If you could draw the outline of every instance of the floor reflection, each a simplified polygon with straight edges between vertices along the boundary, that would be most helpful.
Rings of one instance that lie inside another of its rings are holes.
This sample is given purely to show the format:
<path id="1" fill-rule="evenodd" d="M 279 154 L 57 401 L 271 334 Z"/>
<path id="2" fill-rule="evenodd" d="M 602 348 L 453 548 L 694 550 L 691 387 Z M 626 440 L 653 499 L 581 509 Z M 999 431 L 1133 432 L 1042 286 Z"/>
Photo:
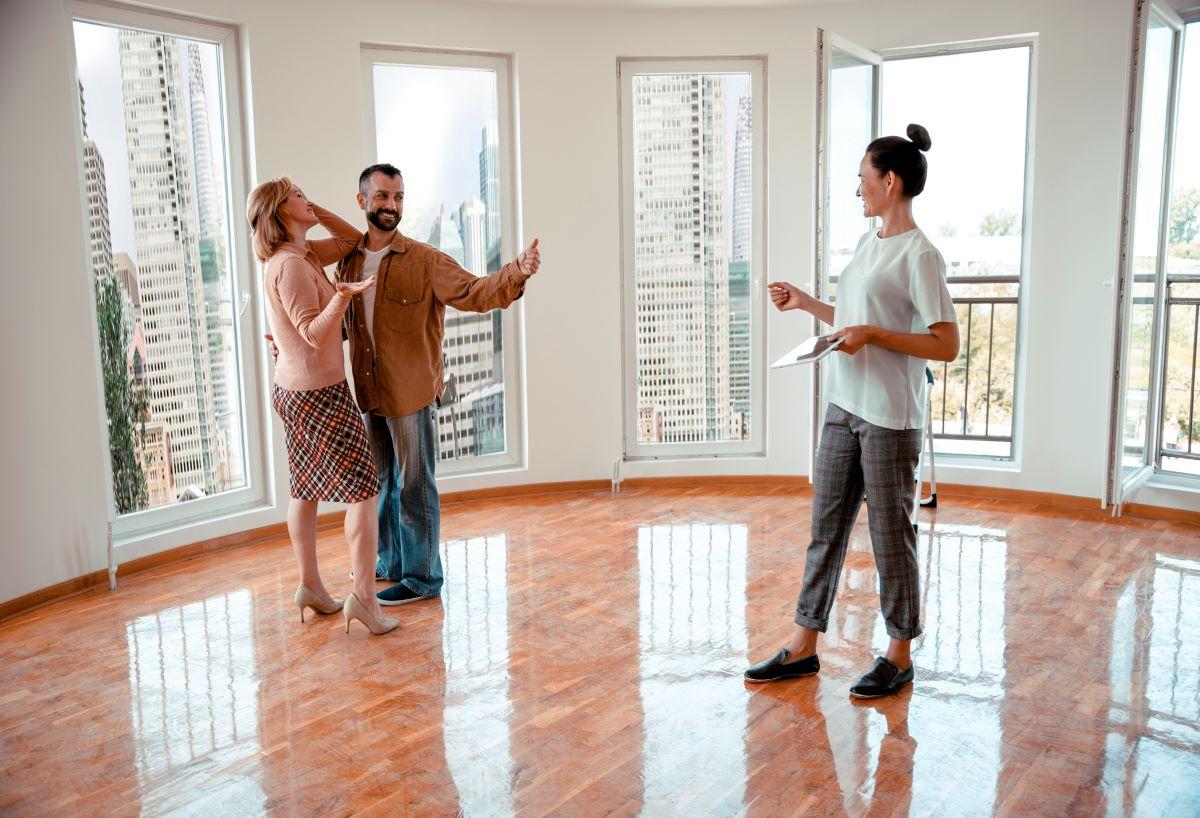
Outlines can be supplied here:
<path id="1" fill-rule="evenodd" d="M 1157 555 L 1153 562 L 1140 566 L 1117 600 L 1109 668 L 1111 694 L 1104 780 L 1110 814 L 1177 815 L 1200 814 L 1200 562 Z"/>
<path id="2" fill-rule="evenodd" d="M 742 682 L 745 665 L 776 651 L 789 631 L 807 543 L 808 502 L 732 488 L 476 502 L 447 508 L 443 599 L 395 609 L 403 627 L 386 637 L 344 632 L 340 617 L 298 618 L 291 600 L 293 564 L 287 540 L 207 556 L 187 565 L 188 588 L 202 588 L 205 599 L 178 606 L 180 571 L 146 572 L 108 593 L 83 594 L 0 624 L 0 815 L 120 813 L 230 815 L 280 814 L 555 815 L 1200 815 L 1200 538 L 1187 526 L 1054 513 L 1001 502 L 943 508 L 923 519 L 918 541 L 924 633 L 914 646 L 917 683 L 896 696 L 867 703 L 850 700 L 847 689 L 887 643 L 878 608 L 878 579 L 866 524 L 856 526 L 816 677 L 760 686 Z M 339 531 L 318 546 L 328 577 L 345 577 L 349 567 Z"/>
<path id="3" fill-rule="evenodd" d="M 265 803 L 259 764 L 258 715 L 258 681 L 252 629 L 253 598 L 249 590 L 242 589 L 135 619 L 127 625 L 133 733 L 144 814 L 261 814 Z"/>
<path id="4" fill-rule="evenodd" d="M 446 761 L 459 793 L 461 813 L 467 816 L 506 815 L 513 814 L 512 771 L 509 724 L 510 711 L 509 684 L 507 541 L 504 535 L 444 543 L 445 584 L 442 596 L 445 612 L 443 628 L 443 648 L 446 671 L 446 694 L 443 726 Z"/>
<path id="5" fill-rule="evenodd" d="M 739 694 L 740 677 L 747 660 L 746 607 L 746 566 L 748 531 L 746 525 L 699 524 L 640 527 L 638 533 L 640 691 L 644 709 L 644 815 L 672 815 L 693 812 L 716 814 L 742 803 L 747 772 L 744 764 L 745 696 Z"/>
<path id="6" fill-rule="evenodd" d="M 920 747 L 913 760 L 911 804 L 914 814 L 926 814 L 946 803 L 947 787 L 954 785 L 954 807 L 962 814 L 989 814 L 995 805 L 995 786 L 1001 766 L 1001 700 L 1004 692 L 1006 635 L 1005 622 L 1008 549 L 1004 530 L 937 523 L 922 527 L 919 543 L 925 632 L 912 652 L 918 675 L 908 713 L 908 733 L 919 738 Z M 878 652 L 887 644 L 881 621 L 872 640 Z"/>

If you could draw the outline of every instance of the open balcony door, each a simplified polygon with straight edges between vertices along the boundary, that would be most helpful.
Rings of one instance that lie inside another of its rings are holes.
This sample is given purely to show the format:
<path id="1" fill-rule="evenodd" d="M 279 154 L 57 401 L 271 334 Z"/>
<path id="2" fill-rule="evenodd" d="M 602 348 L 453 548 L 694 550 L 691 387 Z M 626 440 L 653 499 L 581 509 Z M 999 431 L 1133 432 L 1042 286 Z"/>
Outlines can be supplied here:
<path id="1" fill-rule="evenodd" d="M 817 116 L 816 216 L 814 294 L 819 299 L 829 301 L 836 298 L 836 284 L 860 237 L 872 224 L 863 216 L 860 202 L 855 195 L 859 163 L 867 145 L 878 135 L 880 116 L 879 69 L 882 59 L 878 54 L 822 29 L 818 29 Z M 813 366 L 813 394 L 810 475 L 815 475 L 816 454 L 823 422 L 825 405 L 821 387 L 820 363 Z M 821 326 L 814 318 L 814 333 L 828 333 L 832 328 Z"/>
<path id="2" fill-rule="evenodd" d="M 1171 9 L 1151 0 L 1138 0 L 1135 10 L 1124 183 L 1121 249 L 1116 280 L 1114 352 L 1105 503 L 1119 517 L 1124 503 L 1153 475 L 1159 461 L 1162 403 L 1162 383 L 1165 354 L 1164 314 L 1168 229 L 1166 214 L 1171 186 L 1171 173 L 1182 48 L 1183 22 Z"/>

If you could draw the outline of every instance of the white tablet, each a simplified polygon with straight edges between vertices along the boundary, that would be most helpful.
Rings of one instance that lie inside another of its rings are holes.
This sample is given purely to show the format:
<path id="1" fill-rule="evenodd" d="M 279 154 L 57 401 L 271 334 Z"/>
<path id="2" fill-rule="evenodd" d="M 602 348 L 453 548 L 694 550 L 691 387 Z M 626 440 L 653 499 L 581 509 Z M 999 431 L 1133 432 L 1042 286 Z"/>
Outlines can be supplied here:
<path id="1" fill-rule="evenodd" d="M 815 336 L 806 340 L 773 363 L 770 368 L 782 368 L 798 364 L 809 363 L 817 361 L 834 351 L 842 344 L 843 339 L 831 340 L 829 336 Z"/>

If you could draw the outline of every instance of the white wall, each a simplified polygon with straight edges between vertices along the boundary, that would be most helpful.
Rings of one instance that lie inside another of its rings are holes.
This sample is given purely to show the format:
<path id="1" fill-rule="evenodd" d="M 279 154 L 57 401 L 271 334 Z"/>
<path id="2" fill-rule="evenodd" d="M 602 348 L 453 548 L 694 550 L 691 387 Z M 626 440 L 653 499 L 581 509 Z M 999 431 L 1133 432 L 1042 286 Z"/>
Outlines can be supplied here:
<path id="1" fill-rule="evenodd" d="M 1034 183 L 1026 345 L 1044 353 L 1030 360 L 1025 379 L 1025 439 L 1019 470 L 940 469 L 941 480 L 1099 497 L 1103 489 L 1113 291 L 1104 285 L 1115 273 L 1131 3 L 1126 0 L 1015 0 L 1005 3 L 922 0 L 727 11 L 591 11 L 451 2 L 272 0 L 162 0 L 180 12 L 243 26 L 255 179 L 290 174 L 317 200 L 354 217 L 353 181 L 365 161 L 359 51 L 363 42 L 475 49 L 515 54 L 523 238 L 541 237 L 545 267 L 529 287 L 524 306 L 529 459 L 528 470 L 444 481 L 443 490 L 608 477 L 621 451 L 620 259 L 616 57 L 623 56 L 767 55 L 768 63 L 768 276 L 801 279 L 812 276 L 815 29 L 824 26 L 869 47 L 883 48 L 1037 32 L 1039 36 Z M 106 496 L 99 390 L 77 166 L 68 14 L 59 0 L 1 0 L 0 79 L 3 89 L 3 246 L 9 249 L 5 347 L 4 461 L 0 601 L 103 567 Z M 626 465 L 625 474 L 808 473 L 807 387 L 798 377 L 768 379 L 768 457 Z M 121 549 L 124 559 L 281 519 L 282 510 L 270 509 L 162 535 Z M 779 355 L 795 338 L 794 316 L 770 315 L 767 355 Z M 277 456 L 274 481 L 286 495 L 286 465 Z M 1195 497 L 1167 494 L 1161 502 L 1196 507 Z"/>

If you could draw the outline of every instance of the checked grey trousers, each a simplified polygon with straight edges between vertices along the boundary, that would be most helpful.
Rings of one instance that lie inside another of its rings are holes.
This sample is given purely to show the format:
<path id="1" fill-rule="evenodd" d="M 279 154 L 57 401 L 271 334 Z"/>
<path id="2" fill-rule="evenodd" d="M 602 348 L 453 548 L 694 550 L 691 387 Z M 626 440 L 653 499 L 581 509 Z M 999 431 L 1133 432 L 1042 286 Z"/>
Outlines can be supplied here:
<path id="1" fill-rule="evenodd" d="M 923 433 L 922 429 L 896 430 L 876 426 L 832 404 L 828 408 L 816 459 L 811 541 L 807 551 L 803 584 L 797 603 L 795 623 L 825 633 L 852 530 L 865 494 L 868 506 L 868 523 L 879 579 L 880 604 L 888 635 L 898 640 L 910 640 L 921 634 L 917 539 L 910 517 L 915 489 L 915 475 Z"/>

